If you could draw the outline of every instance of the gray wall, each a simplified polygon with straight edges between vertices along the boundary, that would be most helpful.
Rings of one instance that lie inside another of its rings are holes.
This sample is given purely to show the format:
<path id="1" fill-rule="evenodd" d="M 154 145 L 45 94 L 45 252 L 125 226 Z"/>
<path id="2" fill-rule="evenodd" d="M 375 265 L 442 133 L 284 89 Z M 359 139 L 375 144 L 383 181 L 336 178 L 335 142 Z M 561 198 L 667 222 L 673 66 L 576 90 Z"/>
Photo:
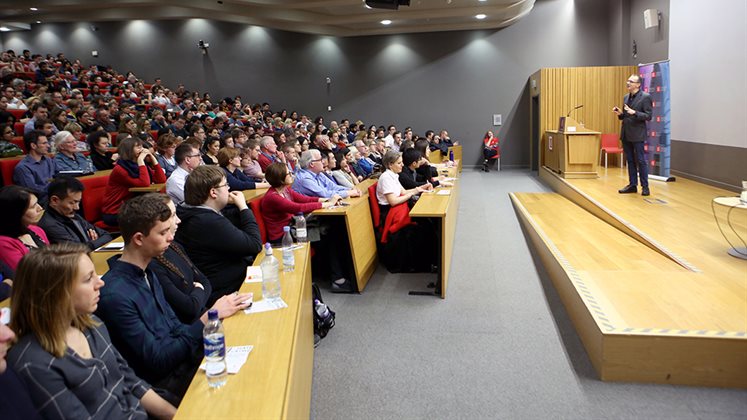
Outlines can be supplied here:
<path id="1" fill-rule="evenodd" d="M 87 64 L 110 64 L 121 71 L 130 70 L 148 81 L 159 75 L 170 86 L 183 81 L 191 90 L 208 91 L 215 97 L 240 94 L 245 102 L 269 101 L 275 109 L 285 108 L 331 119 L 362 119 L 365 123 L 411 125 L 418 134 L 430 129 L 448 128 L 452 138 L 463 140 L 465 165 L 477 164 L 481 153 L 480 141 L 485 131 L 492 128 L 492 113 L 502 113 L 504 125 L 497 130 L 503 143 L 503 166 L 527 166 L 529 158 L 528 133 L 528 98 L 524 89 L 529 75 L 541 67 L 609 65 L 609 14 L 608 3 L 590 0 L 538 0 L 533 11 L 517 23 L 500 31 L 475 31 L 370 37 L 336 38 L 293 33 L 209 20 L 106 22 L 95 23 L 98 31 L 91 31 L 91 23 L 34 25 L 32 31 L 3 34 L 0 39 L 4 48 L 56 53 L 63 52 L 69 57 L 79 57 Z M 200 39 L 210 43 L 209 55 L 203 57 L 196 45 Z M 328 92 L 325 81 L 327 75 L 333 80 Z M 90 56 L 94 48 L 100 54 L 97 60 Z M 332 112 L 325 111 L 328 104 L 334 108 Z"/>
<path id="2" fill-rule="evenodd" d="M 632 65 L 662 61 L 669 59 L 669 16 L 670 0 L 630 0 L 628 13 L 630 42 L 628 44 L 627 54 L 628 60 L 625 64 Z M 662 15 L 662 19 L 658 28 L 645 29 L 643 13 L 647 9 L 657 9 Z M 634 39 L 637 44 L 638 57 L 632 57 L 632 42 Z"/>

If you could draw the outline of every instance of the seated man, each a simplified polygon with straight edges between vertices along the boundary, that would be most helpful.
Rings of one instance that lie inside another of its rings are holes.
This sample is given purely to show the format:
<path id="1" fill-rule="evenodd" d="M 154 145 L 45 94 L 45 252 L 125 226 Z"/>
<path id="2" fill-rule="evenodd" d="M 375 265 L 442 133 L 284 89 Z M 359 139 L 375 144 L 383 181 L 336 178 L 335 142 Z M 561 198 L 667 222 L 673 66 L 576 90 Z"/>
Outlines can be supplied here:
<path id="1" fill-rule="evenodd" d="M 41 202 L 46 202 L 47 186 L 57 171 L 55 161 L 46 156 L 49 150 L 49 141 L 42 131 L 34 130 L 24 134 L 24 140 L 28 155 L 18 163 L 14 169 L 13 178 L 13 183 L 27 188 L 33 191 Z"/>
<path id="2" fill-rule="evenodd" d="M 101 289 L 100 300 L 96 313 L 106 324 L 113 343 L 138 376 L 154 386 L 169 391 L 164 397 L 171 402 L 178 402 L 186 391 L 202 357 L 202 332 L 207 314 L 191 324 L 181 323 L 164 297 L 162 287 L 156 275 L 147 267 L 153 258 L 164 253 L 174 238 L 176 219 L 160 194 L 151 193 L 138 196 L 124 203 L 119 212 L 119 224 L 125 244 L 123 254 L 109 258 L 109 271 L 102 277 L 107 286 Z"/>
<path id="3" fill-rule="evenodd" d="M 237 291 L 245 279 L 247 266 L 253 262 L 254 258 L 262 249 L 262 244 L 258 226 L 254 216 L 240 191 L 228 192 L 228 184 L 223 170 L 217 166 L 206 165 L 195 168 L 186 180 L 184 192 L 185 203 L 176 210 L 181 222 L 176 237 L 177 241 L 183 245 L 192 261 L 210 280 L 213 290 L 206 306 L 210 307 L 221 296 Z M 220 212 L 231 202 L 239 209 L 236 225 Z"/>
<path id="4" fill-rule="evenodd" d="M 196 168 L 200 165 L 201 159 L 201 152 L 190 144 L 185 142 L 177 147 L 174 155 L 177 167 L 168 179 L 166 183 L 166 192 L 172 199 L 176 205 L 181 205 L 184 201 L 184 187 L 187 176 Z"/>
<path id="5" fill-rule="evenodd" d="M 78 175 L 95 173 L 95 170 L 92 161 L 81 153 L 76 152 L 77 141 L 69 131 L 60 131 L 54 137 L 54 139 L 58 153 L 54 157 L 56 168 L 56 174 L 63 172 Z"/>
<path id="6" fill-rule="evenodd" d="M 324 168 L 322 156 L 319 150 L 315 149 L 310 149 L 303 152 L 299 161 L 299 169 L 295 180 L 292 187 L 295 191 L 308 196 L 326 198 L 330 198 L 336 194 L 344 198 L 351 197 L 358 197 L 362 193 L 357 189 L 348 189 L 338 185 L 331 179 L 323 174 Z"/>
<path id="7" fill-rule="evenodd" d="M 72 177 L 60 177 L 51 182 L 48 188 L 49 201 L 44 214 L 37 225 L 43 229 L 52 244 L 68 242 L 81 243 L 86 245 L 93 250 L 111 241 L 112 237 L 108 232 L 96 227 L 84 219 L 78 212 L 84 188 L 83 184 L 77 179 Z"/>
<path id="8" fill-rule="evenodd" d="M 272 137 L 266 136 L 261 139 L 260 144 L 260 154 L 257 159 L 263 172 L 265 171 L 268 166 L 272 163 L 280 161 L 277 152 L 277 145 Z"/>

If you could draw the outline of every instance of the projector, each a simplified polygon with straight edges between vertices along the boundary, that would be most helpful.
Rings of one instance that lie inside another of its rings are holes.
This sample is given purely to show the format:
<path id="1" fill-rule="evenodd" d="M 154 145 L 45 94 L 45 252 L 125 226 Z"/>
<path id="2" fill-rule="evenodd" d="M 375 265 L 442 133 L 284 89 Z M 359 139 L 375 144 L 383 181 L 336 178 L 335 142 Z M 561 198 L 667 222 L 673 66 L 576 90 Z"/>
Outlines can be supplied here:
<path id="1" fill-rule="evenodd" d="M 365 4 L 370 7 L 373 8 L 387 9 L 396 10 L 398 9 L 400 5 L 405 6 L 410 6 L 410 0 L 365 0 Z"/>

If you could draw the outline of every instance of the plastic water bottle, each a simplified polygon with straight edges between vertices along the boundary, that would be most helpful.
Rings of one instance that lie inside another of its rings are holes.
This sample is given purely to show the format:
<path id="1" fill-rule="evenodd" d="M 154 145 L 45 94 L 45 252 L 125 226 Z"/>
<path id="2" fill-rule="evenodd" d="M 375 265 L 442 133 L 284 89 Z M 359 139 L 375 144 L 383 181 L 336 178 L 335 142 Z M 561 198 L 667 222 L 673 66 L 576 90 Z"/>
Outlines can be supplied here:
<path id="1" fill-rule="evenodd" d="M 284 235 L 282 239 L 282 250 L 283 268 L 284 272 L 290 272 L 294 271 L 295 267 L 294 253 L 292 248 L 293 246 L 293 240 L 290 233 L 290 227 L 286 225 L 283 229 L 284 231 Z"/>
<path id="2" fill-rule="evenodd" d="M 262 288 L 263 298 L 273 301 L 280 299 L 281 293 L 281 287 L 279 277 L 279 262 L 273 255 L 271 245 L 268 243 L 265 244 L 265 257 L 260 266 L 262 273 Z"/>
<path id="3" fill-rule="evenodd" d="M 308 242 L 307 230 L 306 225 L 306 221 L 303 213 L 299 212 L 295 217 L 296 236 L 299 243 L 303 243 Z"/>
<path id="4" fill-rule="evenodd" d="M 208 322 L 203 329 L 204 345 L 204 353 L 206 361 L 206 373 L 208 385 L 212 388 L 218 388 L 224 385 L 227 380 L 227 368 L 225 359 L 226 351 L 224 330 L 216 309 L 210 309 L 208 312 Z"/>

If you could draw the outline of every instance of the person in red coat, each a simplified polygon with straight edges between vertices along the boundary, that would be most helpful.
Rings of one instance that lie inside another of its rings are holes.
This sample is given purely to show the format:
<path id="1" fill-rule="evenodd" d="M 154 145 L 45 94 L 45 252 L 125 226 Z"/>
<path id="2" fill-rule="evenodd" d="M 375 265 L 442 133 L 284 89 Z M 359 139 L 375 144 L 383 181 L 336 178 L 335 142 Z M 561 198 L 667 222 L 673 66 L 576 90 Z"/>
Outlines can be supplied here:
<path id="1" fill-rule="evenodd" d="M 483 139 L 483 156 L 484 158 L 482 171 L 489 172 L 489 164 L 490 160 L 499 159 L 500 157 L 500 152 L 499 139 L 495 137 L 493 131 L 488 131 L 485 135 Z"/>
<path id="2" fill-rule="evenodd" d="M 270 164 L 267 168 L 266 179 L 271 187 L 261 200 L 260 207 L 267 232 L 269 242 L 278 242 L 282 240 L 284 226 L 288 226 L 291 219 L 296 213 L 309 213 L 317 209 L 330 207 L 336 204 L 342 197 L 336 195 L 328 199 L 306 196 L 289 188 L 293 181 L 292 175 L 284 164 L 278 162 Z"/>
<path id="3" fill-rule="evenodd" d="M 166 183 L 166 176 L 156 158 L 149 150 L 144 148 L 141 139 L 130 137 L 123 140 L 118 147 L 119 157 L 109 177 L 102 204 L 102 219 L 107 225 L 118 226 L 117 216 L 120 206 L 135 194 L 128 190 L 134 187 L 146 187 L 154 183 Z"/>

